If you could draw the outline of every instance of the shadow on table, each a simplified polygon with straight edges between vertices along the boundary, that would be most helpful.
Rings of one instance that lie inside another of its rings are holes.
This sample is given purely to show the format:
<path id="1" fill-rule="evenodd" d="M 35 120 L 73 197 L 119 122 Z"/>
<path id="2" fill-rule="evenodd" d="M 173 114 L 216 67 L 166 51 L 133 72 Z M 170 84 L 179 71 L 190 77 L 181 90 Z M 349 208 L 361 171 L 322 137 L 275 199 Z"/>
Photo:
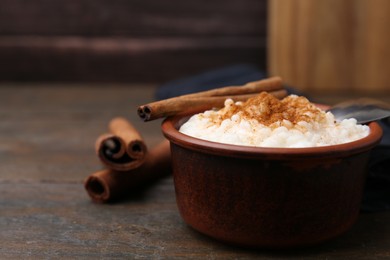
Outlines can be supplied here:
<path id="1" fill-rule="evenodd" d="M 360 217 L 355 225 L 345 233 L 335 238 L 317 245 L 290 249 L 286 249 L 246 248 L 228 245 L 208 237 L 198 232 L 190 227 L 188 227 L 189 231 L 194 238 L 218 251 L 229 251 L 233 254 L 245 255 L 253 257 L 267 257 L 290 258 L 306 258 L 311 259 L 314 257 L 347 257 L 350 259 L 357 259 L 361 258 L 374 257 L 373 252 L 388 252 L 388 238 L 386 238 L 387 232 L 383 229 L 389 229 L 385 226 L 387 222 L 388 214 L 379 213 L 363 213 Z"/>

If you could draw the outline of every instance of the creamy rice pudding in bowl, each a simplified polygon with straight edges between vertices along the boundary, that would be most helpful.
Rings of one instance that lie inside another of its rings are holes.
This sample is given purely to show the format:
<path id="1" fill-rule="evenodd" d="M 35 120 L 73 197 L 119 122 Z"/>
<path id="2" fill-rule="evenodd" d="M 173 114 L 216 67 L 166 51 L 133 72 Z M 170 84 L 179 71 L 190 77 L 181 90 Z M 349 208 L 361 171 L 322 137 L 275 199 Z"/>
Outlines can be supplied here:
<path id="1" fill-rule="evenodd" d="M 230 244 L 253 247 L 282 248 L 315 244 L 337 236 L 348 230 L 357 219 L 365 181 L 367 163 L 370 151 L 381 139 L 382 131 L 376 122 L 365 125 L 357 125 L 354 119 L 335 122 L 332 114 L 325 112 L 305 98 L 291 95 L 281 101 L 264 92 L 245 102 L 236 102 L 227 98 L 224 108 L 205 111 L 199 114 L 174 116 L 165 119 L 162 125 L 162 131 L 171 144 L 172 163 L 177 204 L 183 220 L 197 231 Z"/>

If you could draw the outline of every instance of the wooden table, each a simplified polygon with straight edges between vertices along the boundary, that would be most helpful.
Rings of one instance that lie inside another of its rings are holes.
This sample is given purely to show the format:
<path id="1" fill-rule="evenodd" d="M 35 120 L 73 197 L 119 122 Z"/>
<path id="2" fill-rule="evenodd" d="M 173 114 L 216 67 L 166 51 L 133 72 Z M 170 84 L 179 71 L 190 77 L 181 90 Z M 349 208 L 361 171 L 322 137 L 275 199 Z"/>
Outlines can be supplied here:
<path id="1" fill-rule="evenodd" d="M 1 84 L 0 90 L 0 258 L 88 258 L 167 259 L 252 259 L 279 259 L 283 258 L 302 259 L 382 259 L 390 257 L 390 212 L 362 214 L 354 227 L 343 236 L 321 245 L 304 249 L 283 251 L 261 250 L 251 250 L 227 246 L 204 236 L 189 228 L 181 219 L 176 206 L 172 177 L 168 177 L 131 198 L 112 204 L 96 204 L 91 201 L 83 187 L 83 181 L 87 176 L 102 168 L 94 152 L 94 143 L 97 137 L 106 131 L 108 121 L 115 116 L 125 116 L 141 131 L 148 146 L 153 146 L 163 139 L 160 129 L 160 121 L 144 123 L 135 115 L 137 105 L 153 100 L 154 86 L 132 85 L 79 85 L 41 84 L 37 85 L 19 84 Z"/>

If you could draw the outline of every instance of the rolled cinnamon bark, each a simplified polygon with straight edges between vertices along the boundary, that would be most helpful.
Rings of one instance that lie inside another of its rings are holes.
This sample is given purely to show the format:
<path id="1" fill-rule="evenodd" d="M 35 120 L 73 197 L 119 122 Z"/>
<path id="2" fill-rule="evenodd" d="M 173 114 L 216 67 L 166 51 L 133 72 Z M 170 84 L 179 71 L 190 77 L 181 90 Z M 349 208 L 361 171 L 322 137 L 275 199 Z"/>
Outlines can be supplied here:
<path id="1" fill-rule="evenodd" d="M 154 102 L 144 105 L 138 107 L 137 112 L 139 117 L 145 121 L 148 121 L 174 114 L 182 110 L 192 108 L 191 112 L 214 107 L 216 102 L 214 99 L 210 99 L 209 97 L 220 97 L 224 99 L 228 97 L 234 97 L 258 93 L 265 91 L 270 92 L 278 91 L 283 89 L 282 79 L 279 77 L 269 77 L 271 78 L 263 79 L 258 81 L 250 82 L 242 86 L 231 86 L 218 88 L 180 96 Z M 220 100 L 217 104 L 221 104 Z"/>
<path id="2" fill-rule="evenodd" d="M 101 203 L 110 202 L 118 199 L 122 199 L 149 184 L 171 173 L 171 158 L 169 141 L 164 140 L 147 153 L 145 162 L 140 167 L 124 172 L 120 172 L 110 169 L 101 170 L 87 177 L 84 183 L 84 186 L 88 194 L 93 201 Z"/>
<path id="3" fill-rule="evenodd" d="M 188 96 L 183 96 L 176 98 L 167 99 L 162 101 L 155 102 L 139 107 L 137 112 L 140 117 L 145 121 L 149 121 L 160 118 L 170 116 L 181 113 L 190 113 L 199 112 L 216 107 L 222 107 L 224 103 L 227 98 L 231 98 L 235 101 L 245 101 L 249 98 L 259 94 L 260 93 L 254 93 L 239 95 L 211 96 L 210 97 L 194 96 L 186 97 Z M 271 91 L 268 92 L 278 98 L 282 98 L 287 95 L 287 91 L 283 89 Z"/>
<path id="4" fill-rule="evenodd" d="M 145 157 L 147 152 L 147 148 L 140 134 L 129 121 L 122 117 L 118 117 L 111 120 L 109 124 L 109 129 L 110 133 L 101 135 L 96 141 L 95 148 L 97 155 L 104 165 L 111 169 L 118 171 L 127 171 L 138 167 L 145 161 Z"/>

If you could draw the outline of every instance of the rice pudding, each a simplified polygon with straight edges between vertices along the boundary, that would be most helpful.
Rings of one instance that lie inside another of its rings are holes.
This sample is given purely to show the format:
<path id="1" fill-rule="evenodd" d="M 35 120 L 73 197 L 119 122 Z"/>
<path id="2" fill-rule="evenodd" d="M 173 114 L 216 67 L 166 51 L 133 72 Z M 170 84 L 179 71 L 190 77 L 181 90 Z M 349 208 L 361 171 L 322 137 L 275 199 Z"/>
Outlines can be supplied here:
<path id="1" fill-rule="evenodd" d="M 333 115 L 320 109 L 303 96 L 290 95 L 281 100 L 274 97 L 266 92 L 263 92 L 258 95 L 249 99 L 245 102 L 236 102 L 230 98 L 226 100 L 223 108 L 208 110 L 202 113 L 195 114 L 184 124 L 180 127 L 179 131 L 187 135 L 205 140 L 229 144 L 264 147 L 284 147 L 288 148 L 311 147 L 333 145 L 351 142 L 369 135 L 369 126 L 357 124 L 356 119 L 346 119 L 340 122 L 336 122 Z"/>

